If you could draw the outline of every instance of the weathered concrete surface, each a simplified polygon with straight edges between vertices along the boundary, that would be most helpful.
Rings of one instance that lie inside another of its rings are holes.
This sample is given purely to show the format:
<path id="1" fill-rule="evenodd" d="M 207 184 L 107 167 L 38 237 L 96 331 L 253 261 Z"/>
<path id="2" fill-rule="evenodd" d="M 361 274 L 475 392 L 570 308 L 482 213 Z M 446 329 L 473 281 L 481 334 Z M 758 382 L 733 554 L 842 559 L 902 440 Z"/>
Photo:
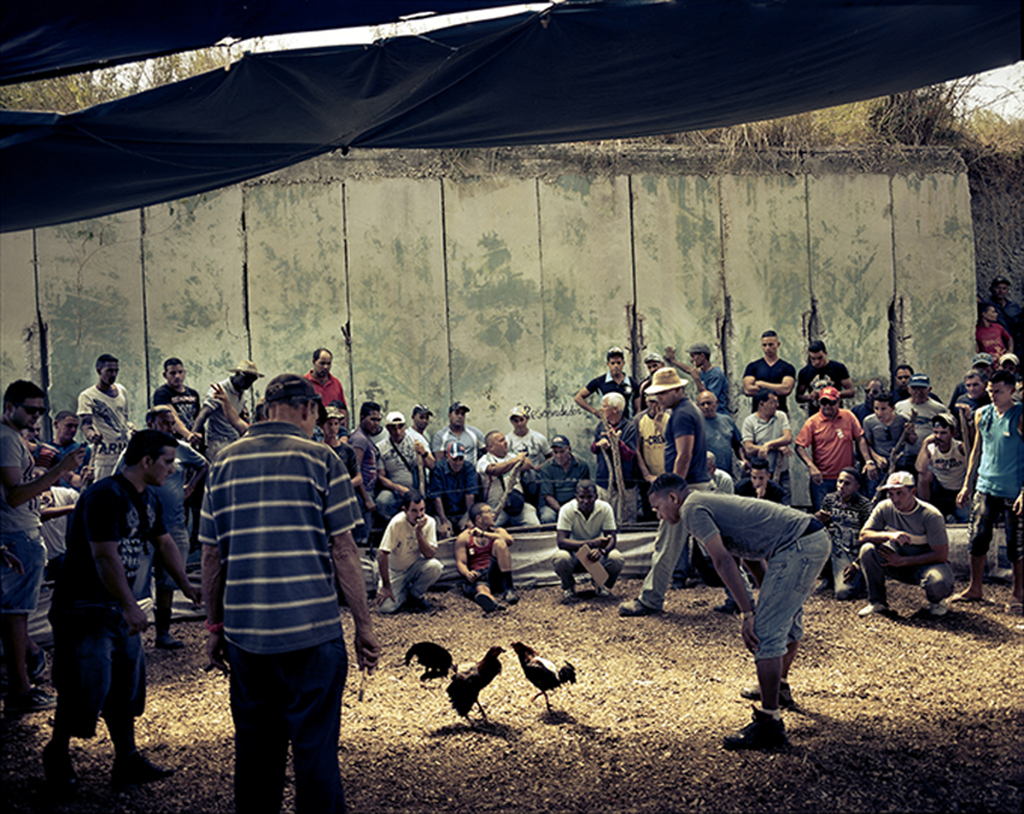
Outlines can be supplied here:
<path id="1" fill-rule="evenodd" d="M 27 378 L 38 383 L 42 382 L 41 347 L 36 306 L 33 236 L 32 232 L 0 234 L 0 327 L 0 380 L 5 388 L 10 383 L 20 378 Z"/>
<path id="2" fill-rule="evenodd" d="M 228 369 L 249 356 L 250 346 L 246 309 L 241 187 L 224 189 L 180 201 L 145 209 L 145 269 L 150 393 L 164 383 L 162 372 L 164 360 L 172 356 L 183 359 L 186 369 L 186 382 L 204 396 L 211 382 L 226 379 Z"/>
<path id="3" fill-rule="evenodd" d="M 48 327 L 50 402 L 52 411 L 76 410 L 79 391 L 96 382 L 95 361 L 101 353 L 111 353 L 121 361 L 118 382 L 128 389 L 131 421 L 143 427 L 144 409 L 148 401 L 143 313 L 143 294 L 139 213 L 134 211 L 95 220 L 37 230 L 37 250 L 40 312 Z"/>
<path id="4" fill-rule="evenodd" d="M 39 338 L 24 346 L 24 330 L 35 323 L 36 278 L 42 318 L 50 325 L 48 367 L 54 411 L 73 406 L 78 392 L 93 381 L 93 360 L 104 350 L 119 354 L 139 423 L 145 394 L 162 383 L 161 362 L 171 354 L 186 360 L 191 384 L 200 390 L 249 354 L 269 375 L 288 370 L 304 374 L 314 347 L 328 346 L 353 407 L 368 397 L 405 412 L 421 401 L 436 411 L 435 430 L 453 398 L 468 402 L 473 425 L 509 430 L 508 409 L 519 401 L 536 411 L 533 427 L 547 434 L 566 433 L 586 459 L 593 420 L 571 402 L 576 389 L 604 369 L 604 351 L 619 344 L 641 359 L 645 349 L 707 341 L 732 379 L 737 422 L 746 417 L 749 401 L 738 394 L 744 365 L 760 355 L 759 333 L 771 326 L 783 337 L 782 356 L 800 368 L 810 339 L 822 338 L 859 383 L 905 359 L 931 374 L 940 395 L 946 396 L 973 354 L 974 276 L 968 191 L 963 164 L 946 151 L 916 153 L 895 170 L 864 154 L 772 154 L 755 161 L 711 153 L 604 147 L 588 151 L 385 151 L 375 158 L 327 156 L 248 184 L 97 221 L 37 230 L 2 237 L 0 268 L 4 383 L 20 375 L 41 376 Z M 796 431 L 803 411 L 790 409 Z"/>
<path id="5" fill-rule="evenodd" d="M 444 257 L 440 181 L 412 181 L 388 179 L 345 184 L 351 308 L 352 368 L 356 386 L 349 404 L 354 412 L 366 400 L 378 401 L 385 412 L 399 409 L 411 423 L 411 408 L 418 403 L 428 404 L 442 419 L 450 400 Z M 336 360 L 345 358 L 337 351 Z"/>

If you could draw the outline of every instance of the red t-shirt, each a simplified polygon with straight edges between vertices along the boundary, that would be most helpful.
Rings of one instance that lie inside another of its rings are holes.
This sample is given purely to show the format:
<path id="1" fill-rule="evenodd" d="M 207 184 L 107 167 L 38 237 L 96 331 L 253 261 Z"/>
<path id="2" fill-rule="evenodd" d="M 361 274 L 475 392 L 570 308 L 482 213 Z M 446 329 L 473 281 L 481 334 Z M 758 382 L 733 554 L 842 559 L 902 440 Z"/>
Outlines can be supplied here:
<path id="1" fill-rule="evenodd" d="M 328 374 L 327 383 L 322 385 L 319 380 L 315 378 L 312 370 L 304 376 L 309 380 L 320 395 L 324 406 L 328 406 L 332 401 L 339 400 L 347 407 L 342 386 L 339 380 L 331 374 Z"/>
<path id="2" fill-rule="evenodd" d="M 836 479 L 844 467 L 854 465 L 854 442 L 863 435 L 863 431 L 855 416 L 848 410 L 840 409 L 835 419 L 827 420 L 820 412 L 809 418 L 800 431 L 796 440 L 797 444 L 811 451 L 811 459 L 826 479 Z"/>
<path id="3" fill-rule="evenodd" d="M 976 342 L 978 352 L 988 353 L 998 361 L 999 357 L 1008 351 L 1010 336 L 1003 326 L 997 323 L 987 327 L 980 325 L 976 327 Z"/>

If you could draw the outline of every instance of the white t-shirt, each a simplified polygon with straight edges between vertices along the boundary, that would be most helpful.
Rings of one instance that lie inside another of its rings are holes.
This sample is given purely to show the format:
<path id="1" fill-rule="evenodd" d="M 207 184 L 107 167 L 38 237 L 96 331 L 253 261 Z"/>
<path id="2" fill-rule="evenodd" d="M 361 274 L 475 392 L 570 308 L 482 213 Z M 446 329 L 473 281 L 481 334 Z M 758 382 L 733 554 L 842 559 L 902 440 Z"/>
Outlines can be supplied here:
<path id="1" fill-rule="evenodd" d="M 379 549 L 389 554 L 388 567 L 390 571 L 404 571 L 411 567 L 422 555 L 416 535 L 416 529 L 406 521 L 406 513 L 402 511 L 395 515 L 387 526 Z M 424 537 L 432 549 L 436 553 L 437 546 L 436 521 L 428 515 L 423 530 Z"/>
<path id="2" fill-rule="evenodd" d="M 130 431 L 129 420 L 129 406 L 126 388 L 116 383 L 113 386 L 115 393 L 111 395 L 103 392 L 96 386 L 89 387 L 79 395 L 77 411 L 80 417 L 89 416 L 92 420 L 93 428 L 102 436 L 102 441 L 97 446 L 96 454 L 116 457 L 126 449 Z"/>
<path id="3" fill-rule="evenodd" d="M 518 436 L 513 431 L 506 435 L 509 451 L 514 454 L 525 451 L 532 464 L 539 468 L 546 460 L 550 452 L 550 444 L 544 435 L 530 428 L 525 436 Z"/>
<path id="4" fill-rule="evenodd" d="M 485 490 L 485 500 L 491 507 L 496 509 L 500 502 L 511 474 L 511 469 L 500 475 L 486 474 L 487 467 L 493 464 L 502 464 L 513 459 L 517 456 L 510 452 L 504 458 L 498 458 L 489 452 L 476 463 L 478 477 Z M 523 492 L 521 485 L 517 481 L 515 491 Z"/>

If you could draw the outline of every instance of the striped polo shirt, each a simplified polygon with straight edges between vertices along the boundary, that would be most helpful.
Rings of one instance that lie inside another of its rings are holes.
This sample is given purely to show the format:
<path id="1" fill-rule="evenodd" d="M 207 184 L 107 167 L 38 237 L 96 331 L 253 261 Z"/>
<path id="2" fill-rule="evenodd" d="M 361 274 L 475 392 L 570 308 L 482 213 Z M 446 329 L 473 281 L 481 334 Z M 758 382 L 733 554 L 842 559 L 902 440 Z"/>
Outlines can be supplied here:
<path id="1" fill-rule="evenodd" d="M 246 436 L 225 450 L 210 471 L 202 513 L 200 540 L 204 545 L 218 545 L 225 574 L 224 623 L 227 640 L 251 653 L 272 654 L 314 647 L 341 636 L 341 624 L 329 545 L 330 537 L 352 529 L 361 519 L 349 475 L 331 447 L 310 441 L 298 426 L 284 421 L 253 424 Z"/>

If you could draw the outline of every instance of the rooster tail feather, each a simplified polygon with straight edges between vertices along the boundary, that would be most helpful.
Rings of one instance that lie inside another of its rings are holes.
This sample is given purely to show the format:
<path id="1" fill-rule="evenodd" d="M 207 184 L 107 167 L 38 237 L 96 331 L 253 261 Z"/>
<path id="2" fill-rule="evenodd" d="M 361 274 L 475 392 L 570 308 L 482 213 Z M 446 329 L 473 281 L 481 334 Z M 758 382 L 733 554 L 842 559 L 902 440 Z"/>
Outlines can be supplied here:
<path id="1" fill-rule="evenodd" d="M 568 661 L 558 672 L 559 684 L 576 683 L 576 673 L 575 668 Z"/>

